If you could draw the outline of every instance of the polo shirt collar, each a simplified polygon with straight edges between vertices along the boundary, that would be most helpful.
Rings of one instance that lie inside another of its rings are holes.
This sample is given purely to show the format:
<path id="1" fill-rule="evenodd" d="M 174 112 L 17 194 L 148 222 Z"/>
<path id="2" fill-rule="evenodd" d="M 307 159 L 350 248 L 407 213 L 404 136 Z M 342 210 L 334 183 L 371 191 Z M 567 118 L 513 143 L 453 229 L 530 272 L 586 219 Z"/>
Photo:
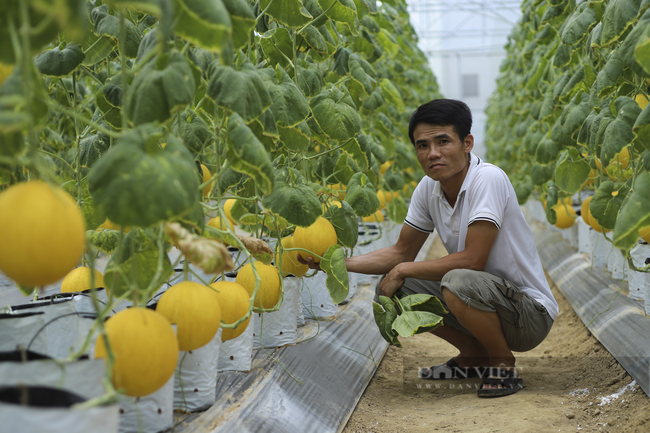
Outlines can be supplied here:
<path id="1" fill-rule="evenodd" d="M 474 155 L 470 152 L 469 168 L 460 190 L 459 192 L 459 196 L 465 191 L 471 180 L 474 176 L 476 172 L 475 168 L 479 165 L 482 164 L 482 160 L 478 157 Z M 436 181 L 431 194 L 439 197 L 443 197 L 443 191 L 439 182 Z"/>

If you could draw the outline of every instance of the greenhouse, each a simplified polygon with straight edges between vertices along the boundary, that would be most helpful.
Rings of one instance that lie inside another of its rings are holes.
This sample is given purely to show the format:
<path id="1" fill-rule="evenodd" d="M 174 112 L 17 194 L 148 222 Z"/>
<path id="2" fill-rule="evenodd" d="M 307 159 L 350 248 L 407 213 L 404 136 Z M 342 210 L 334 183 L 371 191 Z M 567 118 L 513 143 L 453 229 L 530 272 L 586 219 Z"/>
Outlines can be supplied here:
<path id="1" fill-rule="evenodd" d="M 5 0 L 0 11 L 0 432 L 223 432 L 646 431 L 650 413 L 650 0 L 459 0 Z"/>

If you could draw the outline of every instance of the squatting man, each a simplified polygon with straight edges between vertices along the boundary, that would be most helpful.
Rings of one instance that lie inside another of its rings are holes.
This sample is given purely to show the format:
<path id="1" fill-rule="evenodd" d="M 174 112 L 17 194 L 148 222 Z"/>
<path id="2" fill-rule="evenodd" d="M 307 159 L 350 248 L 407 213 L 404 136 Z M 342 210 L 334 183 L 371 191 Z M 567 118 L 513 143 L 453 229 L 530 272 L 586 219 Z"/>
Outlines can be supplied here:
<path id="1" fill-rule="evenodd" d="M 523 388 L 523 381 L 518 375 L 512 351 L 522 352 L 530 350 L 540 344 L 548 334 L 558 313 L 558 306 L 548 286 L 532 235 L 519 207 L 514 189 L 505 173 L 499 168 L 482 160 L 472 153 L 474 139 L 470 132 L 472 122 L 471 111 L 464 102 L 447 99 L 436 99 L 422 105 L 413 113 L 409 123 L 409 137 L 415 148 L 417 158 L 426 176 L 420 181 L 413 194 L 403 228 L 395 245 L 346 259 L 347 271 L 365 274 L 385 275 L 377 286 L 375 300 L 381 295 L 389 297 L 423 293 L 438 297 L 449 312 L 444 316 L 443 325 L 430 332 L 455 346 L 461 352 L 445 363 L 420 370 L 420 377 L 434 380 L 479 377 L 483 380 L 477 392 L 479 397 L 493 397 L 513 394 Z M 429 235 L 435 228 L 449 255 L 439 259 L 413 262 Z M 313 269 L 320 269 L 310 256 L 306 263 Z"/>

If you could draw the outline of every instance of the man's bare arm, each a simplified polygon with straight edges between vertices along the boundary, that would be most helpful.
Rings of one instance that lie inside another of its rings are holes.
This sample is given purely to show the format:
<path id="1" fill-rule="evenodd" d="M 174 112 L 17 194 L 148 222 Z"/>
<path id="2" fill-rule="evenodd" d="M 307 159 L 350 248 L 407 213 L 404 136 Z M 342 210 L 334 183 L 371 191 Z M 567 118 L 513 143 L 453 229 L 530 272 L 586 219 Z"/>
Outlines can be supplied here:
<path id="1" fill-rule="evenodd" d="M 429 234 L 417 230 L 405 224 L 403 226 L 396 244 L 363 255 L 350 257 L 346 259 L 346 266 L 348 271 L 365 274 L 382 275 L 388 273 L 397 265 L 403 262 L 413 262 Z"/>
<path id="2" fill-rule="evenodd" d="M 397 264 L 387 275 L 380 285 L 381 292 L 386 296 L 390 296 L 403 285 L 406 278 L 414 278 L 426 280 L 440 281 L 447 272 L 454 269 L 463 269 L 484 270 L 493 244 L 498 234 L 498 229 L 494 223 L 487 221 L 479 220 L 469 226 L 464 250 L 432 261 L 414 262 L 405 262 Z"/>

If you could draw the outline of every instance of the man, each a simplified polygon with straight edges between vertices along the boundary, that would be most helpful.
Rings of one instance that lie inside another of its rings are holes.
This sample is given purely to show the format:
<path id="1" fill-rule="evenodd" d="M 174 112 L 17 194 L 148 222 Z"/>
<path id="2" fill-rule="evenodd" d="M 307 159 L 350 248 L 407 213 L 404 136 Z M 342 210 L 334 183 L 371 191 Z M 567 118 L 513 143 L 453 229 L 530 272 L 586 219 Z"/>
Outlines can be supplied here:
<path id="1" fill-rule="evenodd" d="M 438 99 L 422 105 L 413 113 L 409 125 L 409 137 L 415 148 L 417 158 L 426 175 L 414 191 L 404 225 L 396 245 L 345 260 L 348 271 L 367 274 L 386 274 L 377 287 L 378 294 L 390 297 L 399 289 L 406 294 L 423 293 L 437 296 L 450 312 L 444 316 L 443 325 L 431 332 L 458 348 L 461 353 L 444 364 L 421 370 L 421 376 L 430 379 L 451 378 L 480 377 L 484 379 L 477 395 L 484 397 L 510 395 L 523 388 L 522 379 L 518 377 L 513 351 L 527 351 L 537 346 L 548 334 L 559 309 L 547 283 L 530 230 L 520 210 L 514 190 L 505 173 L 497 167 L 486 163 L 471 153 L 474 141 L 470 131 L 472 121 L 470 109 L 462 101 Z M 432 261 L 414 262 L 415 257 L 435 227 L 449 255 Z"/>

